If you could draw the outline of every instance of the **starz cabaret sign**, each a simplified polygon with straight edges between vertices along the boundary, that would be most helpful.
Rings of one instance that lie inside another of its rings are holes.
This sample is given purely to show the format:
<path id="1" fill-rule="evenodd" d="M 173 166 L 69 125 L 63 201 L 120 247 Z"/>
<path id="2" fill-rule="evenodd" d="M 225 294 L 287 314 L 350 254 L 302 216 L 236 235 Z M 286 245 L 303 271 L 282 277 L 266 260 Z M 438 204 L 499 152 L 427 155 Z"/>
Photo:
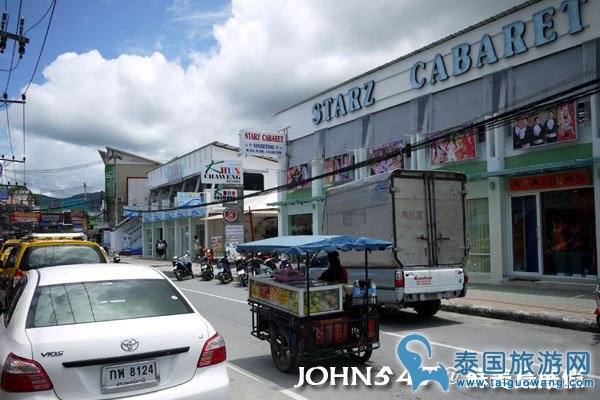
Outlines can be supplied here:
<path id="1" fill-rule="evenodd" d="M 375 386 L 406 385 L 411 387 L 413 393 L 431 382 L 445 392 L 451 391 L 453 386 L 458 389 L 478 389 L 495 390 L 499 389 L 512 390 L 516 389 L 523 390 L 575 390 L 595 387 L 595 381 L 589 377 L 591 373 L 591 355 L 589 351 L 569 351 L 562 353 L 552 350 L 542 350 L 532 351 L 522 350 L 477 352 L 468 350 L 456 352 L 448 367 L 435 359 L 430 342 L 422 334 L 414 333 L 404 337 L 396 346 L 396 356 L 399 362 L 397 366 L 367 367 L 300 367 L 299 381 L 293 387 L 312 386 Z M 411 343 L 411 350 L 407 349 Z"/>

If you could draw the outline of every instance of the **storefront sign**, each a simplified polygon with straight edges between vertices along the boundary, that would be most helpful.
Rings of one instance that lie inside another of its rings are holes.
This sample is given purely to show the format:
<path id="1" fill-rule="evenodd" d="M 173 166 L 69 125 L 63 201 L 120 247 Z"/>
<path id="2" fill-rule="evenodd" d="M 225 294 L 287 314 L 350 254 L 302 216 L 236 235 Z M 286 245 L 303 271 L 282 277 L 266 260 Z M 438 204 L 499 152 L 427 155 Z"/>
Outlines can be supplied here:
<path id="1" fill-rule="evenodd" d="M 513 178 L 509 180 L 509 191 L 512 192 L 534 190 L 552 189 L 568 187 L 589 185 L 590 179 L 588 171 L 573 171 L 562 173 L 534 176 L 518 178 Z"/>
<path id="2" fill-rule="evenodd" d="M 487 64 L 493 64 L 501 58 L 508 58 L 527 51 L 528 45 L 525 41 L 526 22 L 519 20 L 502 27 L 503 53 L 498 53 L 492 39 L 492 35 L 485 33 L 480 40 L 475 58 L 471 57 L 471 46 L 468 42 L 460 44 L 452 48 L 452 69 L 450 75 L 457 76 L 468 72 L 474 64 L 478 69 Z M 574 34 L 584 29 L 581 20 L 579 0 L 563 0 L 559 8 L 549 7 L 533 14 L 533 43 L 529 43 L 530 47 L 538 47 L 554 41 L 559 37 Z M 449 75 L 443 56 L 438 52 L 430 62 L 418 61 L 413 65 L 409 74 L 409 78 L 412 88 L 417 89 L 421 88 L 427 83 L 432 84 L 448 79 Z M 555 30 L 554 17 L 559 11 L 568 15 L 569 29 L 563 28 L 559 36 Z M 429 79 L 426 78 L 428 64 L 430 68 Z"/>
<path id="3" fill-rule="evenodd" d="M 539 111 L 533 114 L 518 116 L 511 124 L 513 144 L 513 150 L 527 149 L 534 147 L 576 140 L 577 138 L 575 110 L 575 104 L 570 102 Z"/>
<path id="4" fill-rule="evenodd" d="M 206 160 L 202 160 L 201 164 L 202 178 L 202 184 L 220 184 L 239 185 L 243 185 L 243 163 L 240 161 L 228 161 Z"/>
<path id="5" fill-rule="evenodd" d="M 41 213 L 40 217 L 40 221 L 39 223 L 41 227 L 54 226 L 56 226 L 63 223 L 63 214 L 61 213 Z"/>
<path id="6" fill-rule="evenodd" d="M 8 200 L 9 197 L 9 193 L 8 186 L 0 186 L 0 200 Z"/>
<path id="7" fill-rule="evenodd" d="M 240 143 L 239 147 L 242 154 L 253 155 L 282 156 L 286 154 L 286 141 L 285 134 L 281 133 L 270 133 L 242 130 L 240 132 Z"/>
<path id="8" fill-rule="evenodd" d="M 338 94 L 335 100 L 331 97 L 324 99 L 322 102 L 313 104 L 312 109 L 312 120 L 313 124 L 317 125 L 324 120 L 328 121 L 335 117 L 339 117 L 372 105 L 376 102 L 373 96 L 375 81 L 369 81 L 363 84 L 362 88 L 356 87 L 350 88 L 346 94 L 342 93 Z"/>
<path id="9" fill-rule="evenodd" d="M 352 165 L 354 157 L 352 153 L 345 153 L 324 159 L 324 168 L 323 172 L 326 174 L 339 169 L 345 167 Z M 324 183 L 328 184 L 336 182 L 341 182 L 352 179 L 353 175 L 353 171 L 345 171 L 347 172 L 338 173 L 324 177 Z"/>
<path id="10" fill-rule="evenodd" d="M 237 198 L 238 197 L 238 193 L 237 189 L 230 189 L 216 188 L 214 192 L 214 199 L 212 200 L 232 200 Z"/>
<path id="11" fill-rule="evenodd" d="M 12 215 L 12 221 L 18 223 L 36 223 L 40 221 L 41 213 L 39 212 L 13 212 Z"/>
<path id="12" fill-rule="evenodd" d="M 288 168 L 287 173 L 287 181 L 288 185 L 294 185 L 294 188 L 308 188 L 311 184 L 308 182 L 302 182 L 306 180 L 310 177 L 309 170 L 309 164 L 301 164 L 301 165 L 293 167 Z"/>
<path id="13" fill-rule="evenodd" d="M 395 169 L 403 168 L 403 161 L 402 156 L 398 153 L 404 146 L 404 139 L 373 147 L 370 151 L 370 158 L 382 157 L 382 156 L 393 153 L 397 153 L 398 155 L 380 161 L 371 165 L 371 175 L 375 175 L 391 171 Z"/>
<path id="14" fill-rule="evenodd" d="M 204 204 L 204 198 L 203 193 L 197 192 L 177 192 L 176 199 L 176 207 L 183 207 L 198 206 Z"/>
<path id="15" fill-rule="evenodd" d="M 228 245 L 234 245 L 231 247 L 235 247 L 238 244 L 244 243 L 244 225 L 225 225 L 225 240 Z"/>
<path id="16" fill-rule="evenodd" d="M 450 138 L 448 135 L 449 131 L 436 132 L 432 133 L 432 137 L 439 136 L 446 137 L 433 143 L 430 147 L 431 164 L 434 165 L 465 160 L 472 159 L 477 157 L 476 147 L 476 142 L 474 128 L 469 128 L 464 130 L 464 133 L 453 134 Z"/>
<path id="17" fill-rule="evenodd" d="M 85 216 L 83 210 L 71 210 L 70 213 L 71 222 L 74 223 L 78 222 L 78 223 L 82 222 Z"/>

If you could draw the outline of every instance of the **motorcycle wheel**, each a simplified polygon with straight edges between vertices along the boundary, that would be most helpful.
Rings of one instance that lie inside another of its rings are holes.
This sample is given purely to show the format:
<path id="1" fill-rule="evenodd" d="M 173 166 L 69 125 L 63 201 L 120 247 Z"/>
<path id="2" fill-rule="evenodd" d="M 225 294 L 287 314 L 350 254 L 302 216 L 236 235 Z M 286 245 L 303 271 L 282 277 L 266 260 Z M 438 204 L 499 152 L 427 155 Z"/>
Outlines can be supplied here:
<path id="1" fill-rule="evenodd" d="M 175 276 L 178 281 L 182 281 L 183 279 L 183 277 L 181 271 L 177 270 L 175 270 L 174 273 Z"/>
<path id="2" fill-rule="evenodd" d="M 244 276 L 240 277 L 240 282 L 242 287 L 246 287 L 247 285 L 246 278 L 247 277 Z"/>
<path id="3" fill-rule="evenodd" d="M 229 274 L 227 274 L 224 278 L 225 282 L 223 283 L 229 283 L 233 281 L 233 276 Z"/>

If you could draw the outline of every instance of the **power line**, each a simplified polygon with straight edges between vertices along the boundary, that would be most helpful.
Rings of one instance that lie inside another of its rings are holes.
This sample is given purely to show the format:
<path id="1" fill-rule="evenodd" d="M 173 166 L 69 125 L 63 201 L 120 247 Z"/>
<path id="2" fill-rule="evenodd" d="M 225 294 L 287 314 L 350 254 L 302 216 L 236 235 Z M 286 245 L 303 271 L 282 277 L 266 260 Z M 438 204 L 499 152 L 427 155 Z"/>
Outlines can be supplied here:
<path id="1" fill-rule="evenodd" d="M 51 12 L 49 20 L 45 34 L 42 44 L 40 52 L 37 59 L 35 67 L 29 82 L 26 88 L 22 94 L 26 94 L 34 78 L 38 68 L 45 46 L 48 36 L 54 13 L 57 1 L 58 0 L 54 0 L 51 6 L 52 11 Z M 47 11 L 44 16 L 47 15 Z"/>
<path id="2" fill-rule="evenodd" d="M 64 172 L 76 170 L 98 165 L 103 164 L 102 160 L 97 161 L 88 163 L 65 167 L 63 167 L 48 169 L 28 170 L 28 174 L 42 174 L 49 173 Z"/>

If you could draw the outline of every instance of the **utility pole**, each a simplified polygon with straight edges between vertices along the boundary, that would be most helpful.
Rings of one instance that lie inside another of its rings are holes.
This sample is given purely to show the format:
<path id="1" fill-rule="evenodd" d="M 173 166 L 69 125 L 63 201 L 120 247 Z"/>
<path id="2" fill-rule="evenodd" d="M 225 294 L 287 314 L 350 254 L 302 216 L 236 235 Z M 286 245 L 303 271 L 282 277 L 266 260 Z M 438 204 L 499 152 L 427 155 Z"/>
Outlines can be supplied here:
<path id="1" fill-rule="evenodd" d="M 114 227 L 116 228 L 118 221 L 117 193 L 117 178 L 116 169 L 117 159 L 122 160 L 122 156 L 120 152 L 113 150 L 115 149 L 110 149 L 107 153 L 107 160 L 113 160 L 113 171 L 114 191 L 113 195 L 114 209 Z"/>
<path id="2" fill-rule="evenodd" d="M 87 189 L 86 182 L 84 182 L 84 200 L 87 200 Z"/>

